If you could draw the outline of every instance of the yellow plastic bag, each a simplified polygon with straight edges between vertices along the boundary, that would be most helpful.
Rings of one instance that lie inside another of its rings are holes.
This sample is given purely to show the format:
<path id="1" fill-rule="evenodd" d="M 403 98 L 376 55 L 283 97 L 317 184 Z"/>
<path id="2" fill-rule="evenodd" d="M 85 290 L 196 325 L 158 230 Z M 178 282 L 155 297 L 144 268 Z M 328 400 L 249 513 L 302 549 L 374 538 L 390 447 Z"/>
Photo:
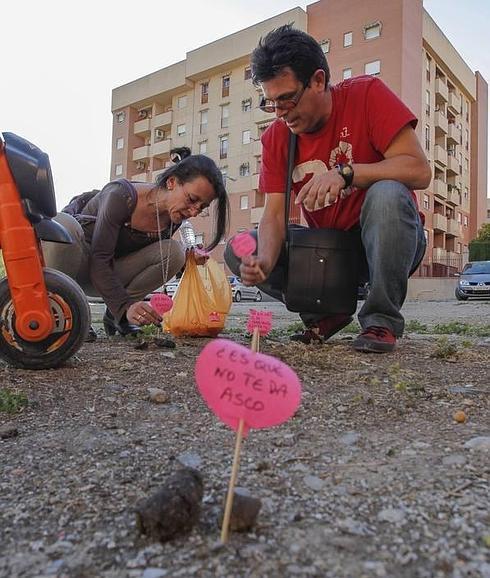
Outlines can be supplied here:
<path id="1" fill-rule="evenodd" d="M 223 330 L 227 315 L 231 307 L 232 299 L 231 287 L 224 272 L 215 260 L 209 258 L 205 265 L 200 266 L 196 264 L 194 254 L 190 251 L 187 256 L 185 270 L 173 299 L 174 303 L 172 309 L 164 315 L 163 328 L 175 336 L 216 336 Z"/>

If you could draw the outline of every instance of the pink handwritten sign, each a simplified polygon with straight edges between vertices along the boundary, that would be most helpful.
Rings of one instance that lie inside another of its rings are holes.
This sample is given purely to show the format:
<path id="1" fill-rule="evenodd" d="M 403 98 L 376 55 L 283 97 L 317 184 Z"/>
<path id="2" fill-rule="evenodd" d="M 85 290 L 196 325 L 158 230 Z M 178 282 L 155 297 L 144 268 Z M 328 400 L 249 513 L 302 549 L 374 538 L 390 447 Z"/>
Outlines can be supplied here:
<path id="1" fill-rule="evenodd" d="M 255 238 L 251 234 L 247 232 L 242 232 L 233 237 L 231 244 L 233 251 L 237 257 L 251 256 L 255 252 L 257 245 Z"/>
<path id="2" fill-rule="evenodd" d="M 261 311 L 253 309 L 250 309 L 247 324 L 247 331 L 252 334 L 257 327 L 260 335 L 263 336 L 267 335 L 270 332 L 272 324 L 272 312 L 268 311 Z"/>
<path id="3" fill-rule="evenodd" d="M 163 293 L 157 293 L 151 295 L 150 302 L 150 306 L 160 315 L 170 310 L 173 305 L 173 301 L 171 297 Z"/>
<path id="4" fill-rule="evenodd" d="M 301 384 L 298 377 L 290 367 L 273 357 L 252 351 L 246 347 L 225 339 L 216 339 L 204 347 L 196 362 L 195 375 L 198 388 L 209 407 L 220 419 L 234 430 L 238 430 L 239 420 L 243 419 L 245 423 L 244 431 L 245 435 L 250 428 L 265 428 L 281 424 L 295 414 L 301 400 Z"/>

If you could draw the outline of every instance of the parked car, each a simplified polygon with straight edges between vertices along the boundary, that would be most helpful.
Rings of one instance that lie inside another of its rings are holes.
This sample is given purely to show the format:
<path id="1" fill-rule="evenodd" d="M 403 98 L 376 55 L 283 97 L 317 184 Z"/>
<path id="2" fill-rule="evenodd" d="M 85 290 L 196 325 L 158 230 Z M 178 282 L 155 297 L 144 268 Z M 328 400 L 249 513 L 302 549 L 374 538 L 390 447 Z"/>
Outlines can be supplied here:
<path id="1" fill-rule="evenodd" d="M 490 298 L 490 261 L 474 261 L 466 264 L 459 276 L 458 283 L 455 291 L 455 295 L 458 300 L 466 300 L 471 297 L 482 298 Z"/>
<path id="2" fill-rule="evenodd" d="M 147 300 L 151 299 L 151 296 L 156 293 L 161 293 L 165 292 L 169 296 L 173 298 L 176 291 L 179 285 L 180 279 L 175 279 L 175 278 L 160 287 L 156 289 L 145 297 L 146 301 Z"/>
<path id="3" fill-rule="evenodd" d="M 243 299 L 250 299 L 258 302 L 262 301 L 262 295 L 259 289 L 255 286 L 251 287 L 243 285 L 238 277 L 230 276 L 228 279 L 230 283 L 232 291 L 232 297 L 234 302 L 239 302 Z"/>

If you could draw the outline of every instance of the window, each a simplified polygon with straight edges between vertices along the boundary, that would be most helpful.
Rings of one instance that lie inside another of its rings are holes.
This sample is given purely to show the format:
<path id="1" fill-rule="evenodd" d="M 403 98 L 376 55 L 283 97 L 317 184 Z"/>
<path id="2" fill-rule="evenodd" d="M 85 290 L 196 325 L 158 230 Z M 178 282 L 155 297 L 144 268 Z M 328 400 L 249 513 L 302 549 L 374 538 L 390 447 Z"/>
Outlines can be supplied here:
<path id="1" fill-rule="evenodd" d="M 228 142 L 228 137 L 227 135 L 225 136 L 221 136 L 219 139 L 219 143 L 220 159 L 224 159 L 227 158 L 228 152 L 228 148 L 229 140 Z"/>
<path id="2" fill-rule="evenodd" d="M 343 45 L 344 47 L 348 47 L 352 45 L 353 39 L 353 37 L 352 32 L 347 32 L 345 33 L 344 34 Z"/>
<path id="3" fill-rule="evenodd" d="M 465 147 L 468 152 L 469 149 L 469 133 L 468 129 L 465 129 Z"/>
<path id="4" fill-rule="evenodd" d="M 125 112 L 123 111 L 121 112 L 116 113 L 116 122 L 119 123 L 123 123 L 125 119 Z"/>
<path id="5" fill-rule="evenodd" d="M 227 128 L 229 125 L 229 104 L 228 104 L 221 106 L 221 128 Z"/>
<path id="6" fill-rule="evenodd" d="M 423 208 L 426 210 L 430 210 L 430 197 L 426 194 L 424 194 L 423 199 Z"/>
<path id="7" fill-rule="evenodd" d="M 247 98 L 249 99 L 242 100 L 242 112 L 246 112 L 251 111 L 252 107 L 252 100 L 251 98 Z"/>
<path id="8" fill-rule="evenodd" d="M 462 245 L 459 241 L 457 244 L 457 251 L 460 255 L 462 252 Z"/>
<path id="9" fill-rule="evenodd" d="M 467 202 L 469 197 L 469 192 L 467 187 L 465 187 L 464 190 L 464 201 Z"/>
<path id="10" fill-rule="evenodd" d="M 424 234 L 427 244 L 429 243 L 429 231 L 426 229 L 424 229 Z"/>
<path id="11" fill-rule="evenodd" d="M 203 233 L 196 233 L 195 236 L 195 241 L 196 245 L 203 245 L 204 243 L 204 237 Z"/>
<path id="12" fill-rule="evenodd" d="M 178 97 L 177 104 L 178 109 L 182 109 L 187 107 L 187 95 L 183 95 L 183 96 Z"/>
<path id="13" fill-rule="evenodd" d="M 469 173 L 469 161 L 466 157 L 465 159 L 465 172 L 468 173 Z"/>
<path id="14" fill-rule="evenodd" d="M 365 74 L 371 75 L 375 75 L 376 76 L 380 74 L 380 60 L 376 60 L 365 64 Z"/>
<path id="15" fill-rule="evenodd" d="M 117 164 L 115 167 L 115 175 L 117 176 L 121 176 L 123 173 L 123 165 L 121 164 Z"/>
<path id="16" fill-rule="evenodd" d="M 177 135 L 180 137 L 185 136 L 186 132 L 186 125 L 184 124 L 181 124 L 177 125 Z"/>
<path id="17" fill-rule="evenodd" d="M 431 67 L 431 59 L 427 54 L 426 56 L 426 79 L 429 83 L 430 82 L 431 76 L 431 71 L 430 73 Z"/>
<path id="18" fill-rule="evenodd" d="M 250 67 L 246 67 L 244 71 L 244 80 L 248 80 L 251 79 L 252 75 L 251 73 L 251 69 Z"/>
<path id="19" fill-rule="evenodd" d="M 122 137 L 118 137 L 116 143 L 116 149 L 120 150 L 124 148 L 124 138 Z"/>
<path id="20" fill-rule="evenodd" d="M 431 94 L 429 90 L 426 90 L 426 115 L 429 116 L 430 116 L 431 106 Z"/>
<path id="21" fill-rule="evenodd" d="M 425 127 L 425 149 L 428 151 L 430 151 L 430 125 L 426 124 Z"/>
<path id="22" fill-rule="evenodd" d="M 343 80 L 344 80 L 348 79 L 352 77 L 352 70 L 351 68 L 347 68 L 343 70 L 342 75 Z"/>
<path id="23" fill-rule="evenodd" d="M 242 132 L 242 144 L 249 144 L 251 141 L 251 134 L 250 130 L 245 130 L 243 131 Z"/>
<path id="24" fill-rule="evenodd" d="M 369 40 L 379 37 L 381 33 L 381 25 L 380 21 L 375 23 L 371 24 L 365 26 L 363 30 L 364 34 L 364 39 Z"/>
<path id="25" fill-rule="evenodd" d="M 463 220 L 464 227 L 468 227 L 468 216 L 466 215 L 464 215 Z"/>
<path id="26" fill-rule="evenodd" d="M 209 86 L 209 82 L 205 82 L 201 84 L 201 104 L 209 103 L 208 102 L 208 96 Z"/>
<path id="27" fill-rule="evenodd" d="M 460 225 L 462 222 L 462 215 L 459 211 L 457 214 L 457 221 Z"/>
<path id="28" fill-rule="evenodd" d="M 466 122 L 470 121 L 469 120 L 469 103 L 466 99 L 465 102 L 465 114 Z"/>
<path id="29" fill-rule="evenodd" d="M 244 195 L 240 196 L 240 209 L 243 210 L 248 209 L 248 195 Z"/>
<path id="30" fill-rule="evenodd" d="M 246 163 L 242 163 L 239 168 L 239 174 L 241 177 L 245 177 L 250 175 L 250 169 L 249 164 L 247 161 Z"/>
<path id="31" fill-rule="evenodd" d="M 220 171 L 223 177 L 225 185 L 226 187 L 227 173 L 228 167 L 226 166 L 220 168 Z"/>
<path id="32" fill-rule="evenodd" d="M 330 40 L 328 39 L 324 39 L 319 42 L 321 48 L 324 54 L 329 53 L 330 47 Z"/>
<path id="33" fill-rule="evenodd" d="M 208 118 L 208 110 L 202 110 L 204 111 L 200 111 L 200 134 L 204 134 L 207 132 Z"/>
<path id="34" fill-rule="evenodd" d="M 204 142 L 199 143 L 199 154 L 205 154 L 207 151 L 207 141 L 202 141 Z"/>
<path id="35" fill-rule="evenodd" d="M 229 96 L 230 84 L 230 77 L 231 76 L 227 75 L 222 77 L 222 97 L 226 97 Z"/>

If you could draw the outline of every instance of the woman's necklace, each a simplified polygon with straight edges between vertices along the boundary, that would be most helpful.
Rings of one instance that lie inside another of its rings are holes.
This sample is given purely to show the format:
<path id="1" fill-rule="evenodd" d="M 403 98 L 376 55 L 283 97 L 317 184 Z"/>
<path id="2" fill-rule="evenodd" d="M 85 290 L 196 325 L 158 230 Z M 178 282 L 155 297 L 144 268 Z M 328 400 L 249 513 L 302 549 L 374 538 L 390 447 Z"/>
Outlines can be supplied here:
<path id="1" fill-rule="evenodd" d="M 160 221 L 160 217 L 158 207 L 158 190 L 155 197 L 156 216 L 158 232 L 158 239 L 162 271 L 162 286 L 168 281 L 168 274 L 170 261 L 171 245 L 171 241 L 173 234 L 173 224 L 171 220 L 169 226 L 169 235 L 168 242 L 167 257 L 164 261 L 163 248 L 161 234 Z"/>

